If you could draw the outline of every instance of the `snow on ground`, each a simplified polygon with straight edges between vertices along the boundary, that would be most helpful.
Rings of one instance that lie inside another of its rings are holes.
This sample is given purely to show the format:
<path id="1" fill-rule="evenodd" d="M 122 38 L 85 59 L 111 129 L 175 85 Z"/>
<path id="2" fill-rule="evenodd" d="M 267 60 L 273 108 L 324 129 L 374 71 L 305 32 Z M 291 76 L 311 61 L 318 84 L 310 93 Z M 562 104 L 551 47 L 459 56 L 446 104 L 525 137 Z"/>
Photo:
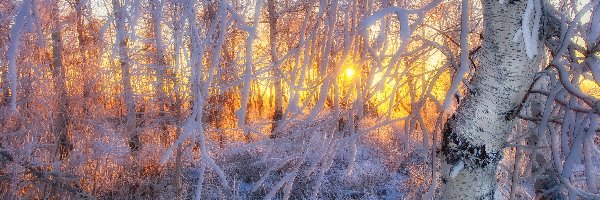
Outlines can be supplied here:
<path id="1" fill-rule="evenodd" d="M 323 145 L 323 141 L 327 141 L 329 137 L 321 129 L 332 128 L 325 125 L 316 129 L 304 128 L 311 133 L 296 133 L 304 136 L 279 139 L 271 144 L 265 141 L 263 145 L 252 144 L 246 145 L 235 144 L 227 146 L 225 152 L 235 152 L 232 154 L 216 155 L 218 164 L 223 168 L 228 175 L 233 187 L 230 192 L 220 187 L 218 178 L 214 172 L 209 171 L 205 183 L 205 190 L 204 194 L 207 199 L 222 199 L 224 194 L 234 194 L 234 199 L 261 199 L 268 195 L 274 187 L 278 186 L 283 178 L 297 168 L 297 175 L 294 179 L 290 195 L 291 199 L 304 199 L 311 198 L 319 179 L 319 170 L 324 169 L 323 177 L 317 197 L 319 199 L 420 199 L 427 190 L 429 183 L 429 177 L 431 170 L 425 162 L 429 162 L 421 149 L 418 141 L 413 141 L 405 148 L 401 126 L 389 126 L 365 135 L 357 141 L 355 161 L 352 165 L 352 147 L 351 142 L 341 137 L 334 150 L 334 156 L 324 158 L 323 154 L 328 151 L 328 145 Z M 188 195 L 194 194 L 192 189 L 198 174 L 194 167 L 190 165 L 185 176 L 189 186 Z M 274 199 L 283 199 L 286 183 L 284 183 L 281 189 L 274 193 Z M 325 165 L 324 159 L 332 161 L 330 166 Z M 301 155 L 306 155 L 306 160 L 296 159 Z M 382 135 L 387 135 L 385 139 L 386 143 L 382 143 Z"/>

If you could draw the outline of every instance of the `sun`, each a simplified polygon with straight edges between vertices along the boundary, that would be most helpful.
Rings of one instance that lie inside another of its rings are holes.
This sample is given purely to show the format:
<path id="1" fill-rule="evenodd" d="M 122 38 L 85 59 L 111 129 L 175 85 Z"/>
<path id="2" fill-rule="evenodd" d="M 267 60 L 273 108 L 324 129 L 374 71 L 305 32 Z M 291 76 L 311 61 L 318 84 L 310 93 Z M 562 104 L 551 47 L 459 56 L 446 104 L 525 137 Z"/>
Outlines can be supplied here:
<path id="1" fill-rule="evenodd" d="M 346 68 L 345 73 L 348 78 L 352 78 L 354 76 L 355 72 L 356 71 L 352 68 Z"/>

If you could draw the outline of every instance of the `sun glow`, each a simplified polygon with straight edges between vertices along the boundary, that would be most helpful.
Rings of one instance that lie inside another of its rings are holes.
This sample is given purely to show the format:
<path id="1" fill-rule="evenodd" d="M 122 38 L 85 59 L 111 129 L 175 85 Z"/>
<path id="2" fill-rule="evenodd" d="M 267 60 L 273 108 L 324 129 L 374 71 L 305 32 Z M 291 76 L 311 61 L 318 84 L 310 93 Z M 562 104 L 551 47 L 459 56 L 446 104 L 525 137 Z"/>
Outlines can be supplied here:
<path id="1" fill-rule="evenodd" d="M 352 78 L 354 76 L 355 72 L 356 71 L 352 68 L 346 68 L 345 73 L 345 74 L 347 77 L 348 78 Z"/>
<path id="2" fill-rule="evenodd" d="M 593 96 L 597 98 L 600 98 L 600 85 L 596 82 L 592 80 L 587 79 L 583 79 L 580 83 L 580 87 L 584 93 Z"/>

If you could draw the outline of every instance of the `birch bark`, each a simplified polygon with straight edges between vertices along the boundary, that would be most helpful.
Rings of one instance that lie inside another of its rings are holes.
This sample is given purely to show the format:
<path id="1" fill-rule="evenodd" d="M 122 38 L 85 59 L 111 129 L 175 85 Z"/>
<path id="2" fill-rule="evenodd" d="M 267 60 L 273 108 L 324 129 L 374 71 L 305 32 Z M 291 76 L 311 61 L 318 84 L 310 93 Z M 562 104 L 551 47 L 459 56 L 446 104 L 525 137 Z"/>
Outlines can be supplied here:
<path id="1" fill-rule="evenodd" d="M 442 176 L 442 199 L 494 199 L 496 187 L 496 168 L 501 157 L 503 147 L 515 121 L 518 105 L 522 100 L 538 69 L 540 56 L 535 56 L 531 59 L 527 58 L 524 41 L 512 41 L 514 35 L 521 26 L 522 16 L 527 5 L 527 1 L 514 1 L 504 4 L 495 0 L 483 0 L 484 25 L 483 40 L 480 57 L 480 63 L 468 94 L 444 128 L 441 155 L 443 166 L 446 173 Z M 539 44 L 535 49 L 540 50 Z"/>

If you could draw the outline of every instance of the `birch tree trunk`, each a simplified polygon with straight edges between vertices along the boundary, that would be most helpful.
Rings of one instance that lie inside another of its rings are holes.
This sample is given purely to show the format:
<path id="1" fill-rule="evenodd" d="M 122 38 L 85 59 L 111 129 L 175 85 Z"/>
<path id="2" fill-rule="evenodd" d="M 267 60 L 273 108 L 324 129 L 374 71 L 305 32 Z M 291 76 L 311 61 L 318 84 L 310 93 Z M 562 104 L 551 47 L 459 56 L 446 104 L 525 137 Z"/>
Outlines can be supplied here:
<path id="1" fill-rule="evenodd" d="M 15 23 L 12 25 L 10 33 L 10 39 L 7 52 L 8 64 L 8 80 L 10 92 L 10 97 L 8 105 L 8 110 L 11 112 L 18 112 L 16 103 L 17 95 L 17 86 L 18 82 L 17 67 L 17 59 L 19 52 L 19 39 L 21 35 L 22 30 L 24 26 L 24 22 L 27 18 L 30 13 L 31 1 L 25 0 L 22 4 L 20 9 L 18 13 L 15 17 Z"/>
<path id="2" fill-rule="evenodd" d="M 123 96 L 126 108 L 126 122 L 125 120 L 126 133 L 130 139 L 128 143 L 132 153 L 141 149 L 141 143 L 136 128 L 135 102 L 134 102 L 131 82 L 130 67 L 130 59 L 127 51 L 128 45 L 128 37 L 125 28 L 125 6 L 120 4 L 119 0 L 113 0 L 112 2 L 114 10 L 114 14 L 116 22 L 116 42 L 118 46 L 118 57 L 122 75 L 121 79 L 123 87 Z"/>
<path id="3" fill-rule="evenodd" d="M 527 5 L 527 1 L 513 1 L 503 4 L 496 0 L 483 0 L 483 7 L 484 27 L 480 61 L 476 74 L 472 81 L 473 86 L 454 114 L 444 128 L 441 155 L 444 174 L 442 178 L 442 199 L 494 199 L 496 187 L 496 168 L 502 156 L 502 149 L 511 130 L 517 114 L 517 109 L 533 79 L 539 64 L 539 56 L 535 56 L 531 59 L 526 56 L 524 40 L 513 40 L 514 36 L 521 27 L 522 16 Z"/>

